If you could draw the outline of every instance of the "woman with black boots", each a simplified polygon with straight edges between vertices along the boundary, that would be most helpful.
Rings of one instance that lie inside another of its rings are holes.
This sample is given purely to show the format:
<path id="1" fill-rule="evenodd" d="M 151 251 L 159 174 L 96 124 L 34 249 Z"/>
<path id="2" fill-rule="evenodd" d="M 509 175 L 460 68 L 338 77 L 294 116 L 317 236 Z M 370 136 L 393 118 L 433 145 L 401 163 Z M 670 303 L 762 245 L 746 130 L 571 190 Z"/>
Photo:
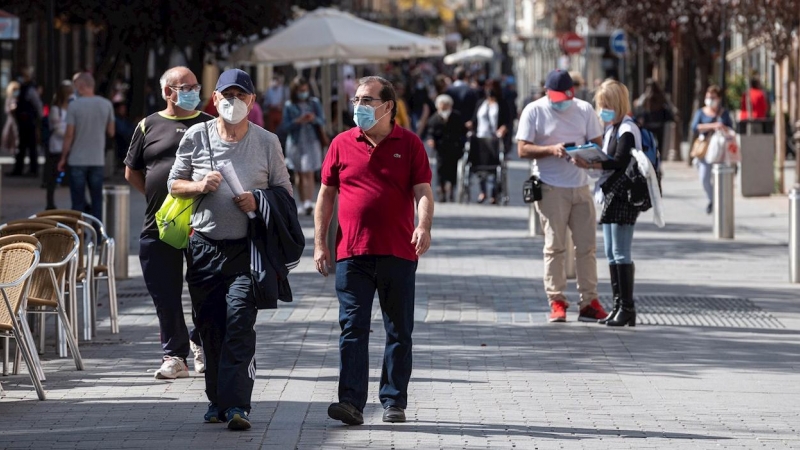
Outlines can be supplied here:
<path id="1" fill-rule="evenodd" d="M 627 194 L 630 180 L 626 172 L 633 157 L 632 149 L 642 150 L 641 133 L 637 125 L 629 115 L 631 110 L 628 90 L 624 84 L 614 80 L 607 80 L 599 87 L 595 94 L 595 104 L 600 118 L 606 125 L 602 151 L 607 156 L 606 160 L 589 163 L 578 158 L 573 159 L 577 166 L 589 169 L 602 169 L 603 173 L 596 185 L 595 198 L 598 203 L 602 203 L 602 212 L 600 216 L 605 244 L 605 253 L 608 260 L 614 303 L 612 313 L 597 322 L 609 326 L 635 326 L 636 314 L 633 296 L 634 276 L 634 266 L 631 254 L 634 226 L 639 214 L 639 208 L 632 204 Z"/>

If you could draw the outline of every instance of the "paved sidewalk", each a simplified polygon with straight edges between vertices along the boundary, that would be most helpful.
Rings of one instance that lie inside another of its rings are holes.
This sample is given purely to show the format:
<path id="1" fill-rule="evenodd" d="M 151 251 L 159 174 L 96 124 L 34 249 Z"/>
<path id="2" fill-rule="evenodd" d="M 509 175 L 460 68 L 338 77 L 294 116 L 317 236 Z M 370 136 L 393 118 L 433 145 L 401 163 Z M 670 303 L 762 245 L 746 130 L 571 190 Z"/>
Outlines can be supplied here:
<path id="1" fill-rule="evenodd" d="M 619 330 L 576 322 L 577 310 L 570 308 L 567 324 L 548 324 L 542 286 L 542 238 L 527 238 L 527 210 L 518 193 L 527 165 L 515 160 L 511 165 L 512 206 L 437 204 L 431 252 L 421 259 L 418 272 L 414 364 L 407 424 L 383 424 L 377 394 L 383 333 L 378 309 L 373 318 L 370 394 L 363 427 L 346 427 L 327 418 L 326 407 L 335 400 L 338 368 L 338 310 L 331 278 L 322 278 L 314 271 L 312 259 L 312 221 L 303 217 L 307 241 L 306 257 L 290 277 L 297 302 L 258 314 L 257 378 L 253 401 L 253 430 L 237 433 L 201 421 L 206 405 L 202 376 L 168 382 L 152 379 L 160 354 L 157 320 L 140 276 L 135 251 L 143 204 L 140 195 L 131 199 L 131 279 L 120 281 L 121 335 L 110 335 L 104 299 L 98 315 L 102 320 L 96 341 L 80 344 L 87 370 L 78 373 L 69 359 L 56 358 L 51 340 L 44 356 L 48 401 L 38 402 L 26 374 L 0 378 L 6 395 L 0 401 L 0 448 L 68 448 L 317 449 L 362 448 L 432 449 L 723 448 L 800 448 L 800 288 L 788 284 L 787 198 L 736 199 L 736 240 L 714 241 L 696 173 L 681 163 L 668 164 L 663 185 L 669 225 L 658 230 L 647 213 L 638 223 L 634 244 L 641 325 Z M 37 211 L 45 196 L 31 180 L 3 179 L 3 221 Z M 602 294 L 609 293 L 607 267 L 600 251 L 597 262 Z M 67 206 L 66 189 L 60 190 L 58 205 Z"/>

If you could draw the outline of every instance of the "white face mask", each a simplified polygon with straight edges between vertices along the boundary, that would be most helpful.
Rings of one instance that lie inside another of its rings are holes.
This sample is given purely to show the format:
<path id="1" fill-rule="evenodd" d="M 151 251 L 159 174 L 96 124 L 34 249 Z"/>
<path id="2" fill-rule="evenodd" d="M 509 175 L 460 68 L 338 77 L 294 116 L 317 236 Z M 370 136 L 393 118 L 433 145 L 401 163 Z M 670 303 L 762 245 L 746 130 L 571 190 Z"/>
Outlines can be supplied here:
<path id="1" fill-rule="evenodd" d="M 712 98 L 705 98 L 704 103 L 706 107 L 712 108 L 717 106 L 717 100 L 716 100 Z"/>
<path id="2" fill-rule="evenodd" d="M 451 110 L 447 110 L 445 111 L 441 111 L 439 112 L 440 116 L 444 119 L 447 120 L 451 114 Z"/>
<path id="3" fill-rule="evenodd" d="M 226 122 L 234 125 L 239 123 L 248 116 L 248 107 L 250 106 L 240 99 L 234 97 L 231 101 L 223 98 L 219 102 L 218 111 L 220 116 Z"/>

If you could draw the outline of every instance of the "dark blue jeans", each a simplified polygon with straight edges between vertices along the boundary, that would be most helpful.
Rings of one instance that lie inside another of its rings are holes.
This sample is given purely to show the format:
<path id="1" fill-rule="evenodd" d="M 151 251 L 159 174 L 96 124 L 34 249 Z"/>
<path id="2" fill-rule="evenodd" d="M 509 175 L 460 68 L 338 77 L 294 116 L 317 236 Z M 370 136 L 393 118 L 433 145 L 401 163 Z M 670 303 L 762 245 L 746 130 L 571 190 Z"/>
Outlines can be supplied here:
<path id="1" fill-rule="evenodd" d="M 250 273 L 250 247 L 247 239 L 216 241 L 203 238 L 196 233 L 190 238 L 187 256 L 188 267 L 186 277 L 192 302 L 195 324 L 199 332 L 206 357 L 206 368 L 205 377 L 207 397 L 211 403 L 216 404 L 221 412 L 233 407 L 239 407 L 249 412 L 251 408 L 251 399 L 256 371 L 255 360 L 256 334 L 254 328 L 257 312 Z"/>
<path id="2" fill-rule="evenodd" d="M 186 359 L 190 352 L 190 340 L 201 346 L 201 342 L 195 327 L 189 334 L 185 321 L 182 303 L 182 294 L 184 279 L 183 263 L 184 257 L 184 250 L 174 248 L 159 239 L 157 234 L 149 233 L 143 233 L 140 237 L 140 246 L 139 257 L 142 269 L 144 281 L 155 306 L 159 323 L 161 343 L 164 355 L 180 357 Z"/>
<path id="3" fill-rule="evenodd" d="M 72 209 L 81 212 L 86 212 L 86 199 L 85 194 L 87 185 L 90 193 L 91 205 L 91 210 L 89 213 L 102 221 L 102 206 L 103 166 L 69 166 L 70 182 L 70 189 Z"/>
<path id="4" fill-rule="evenodd" d="M 338 261 L 336 268 L 336 289 L 340 307 L 339 320 L 342 331 L 340 337 L 340 370 L 338 394 L 340 402 L 348 402 L 363 412 L 366 403 L 368 392 L 369 362 L 368 352 L 371 312 L 374 296 L 377 291 L 381 307 L 386 337 L 379 393 L 379 397 L 383 407 L 396 406 L 402 408 L 407 408 L 407 391 L 412 369 L 412 334 L 414 323 L 415 276 L 417 262 L 389 256 L 360 256 Z"/>

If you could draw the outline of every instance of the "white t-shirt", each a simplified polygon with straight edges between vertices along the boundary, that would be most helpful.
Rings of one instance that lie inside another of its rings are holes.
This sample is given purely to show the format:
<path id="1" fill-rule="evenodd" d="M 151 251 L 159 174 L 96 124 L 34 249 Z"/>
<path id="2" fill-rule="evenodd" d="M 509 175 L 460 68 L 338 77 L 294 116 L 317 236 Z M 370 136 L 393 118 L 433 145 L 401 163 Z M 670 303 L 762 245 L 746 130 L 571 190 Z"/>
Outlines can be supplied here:
<path id="1" fill-rule="evenodd" d="M 570 108 L 562 112 L 557 111 L 551 107 L 549 100 L 546 96 L 529 104 L 524 108 L 519 121 L 516 139 L 543 146 L 561 143 L 574 143 L 578 145 L 583 144 L 593 139 L 603 136 L 603 127 L 592 106 L 588 102 L 575 98 Z M 589 179 L 586 170 L 577 167 L 566 158 L 549 157 L 534 159 L 535 171 L 543 183 L 553 186 L 571 188 L 589 185 Z"/>

